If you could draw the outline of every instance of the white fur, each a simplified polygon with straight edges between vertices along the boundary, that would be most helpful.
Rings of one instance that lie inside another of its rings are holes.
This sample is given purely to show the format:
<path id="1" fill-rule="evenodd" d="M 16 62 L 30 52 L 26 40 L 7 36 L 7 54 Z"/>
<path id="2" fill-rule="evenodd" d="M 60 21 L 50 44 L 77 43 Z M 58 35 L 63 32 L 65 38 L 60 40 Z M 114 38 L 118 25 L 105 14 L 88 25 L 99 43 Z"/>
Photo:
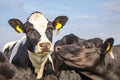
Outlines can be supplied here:
<path id="1" fill-rule="evenodd" d="M 54 65 L 53 59 L 52 59 L 51 55 L 52 53 L 48 55 L 48 58 L 52 65 L 53 70 L 55 70 Z"/>
<path id="2" fill-rule="evenodd" d="M 17 42 L 13 49 L 9 60 L 10 62 L 11 63 L 13 59 L 16 54 L 21 43 L 24 44 L 26 41 L 26 36 L 23 37 L 19 40 Z"/>
<path id="3" fill-rule="evenodd" d="M 30 51 L 28 51 L 30 60 L 31 61 L 33 66 L 34 66 L 35 70 L 35 73 L 37 73 L 37 78 L 40 79 L 42 77 L 44 69 L 45 64 L 48 58 L 50 53 L 49 52 L 45 52 L 40 54 L 39 52 L 39 54 L 35 54 Z"/>
<path id="4" fill-rule="evenodd" d="M 9 47 L 10 50 L 12 47 L 17 41 L 12 41 L 14 42 L 9 42 L 4 45 L 2 51 L 4 54 L 5 49 Z"/>
<path id="5" fill-rule="evenodd" d="M 110 51 L 110 55 L 112 59 L 116 59 L 115 58 L 112 51 Z"/>

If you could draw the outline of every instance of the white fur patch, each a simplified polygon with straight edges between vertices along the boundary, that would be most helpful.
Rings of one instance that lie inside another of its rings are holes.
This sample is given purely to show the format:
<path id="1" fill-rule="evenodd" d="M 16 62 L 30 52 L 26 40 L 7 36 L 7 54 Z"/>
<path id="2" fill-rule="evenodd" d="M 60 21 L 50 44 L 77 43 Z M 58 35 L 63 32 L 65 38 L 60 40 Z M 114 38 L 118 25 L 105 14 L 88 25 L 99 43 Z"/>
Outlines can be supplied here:
<path id="1" fill-rule="evenodd" d="M 53 59 L 52 58 L 50 53 L 48 56 L 48 58 L 52 65 L 53 70 L 55 70 L 54 65 Z"/>
<path id="2" fill-rule="evenodd" d="M 9 42 L 4 45 L 2 51 L 2 52 L 6 51 L 4 50 L 9 47 L 10 50 L 12 47 L 17 41 L 12 41 L 14 42 Z"/>
<path id="3" fill-rule="evenodd" d="M 16 54 L 21 43 L 24 44 L 26 41 L 26 36 L 23 37 L 19 40 L 17 42 L 15 46 L 16 47 L 14 47 L 9 60 L 10 62 L 11 63 L 13 59 Z"/>
<path id="4" fill-rule="evenodd" d="M 48 56 L 50 53 L 49 52 L 45 52 L 40 54 L 35 54 L 28 50 L 29 57 L 31 62 L 32 62 L 32 64 L 35 69 L 35 71 L 33 72 L 37 73 L 37 78 L 40 79 L 42 77 L 44 69 L 44 66 L 48 58 Z"/>
<path id="5" fill-rule="evenodd" d="M 112 51 L 110 51 L 110 55 L 112 59 L 116 59 L 115 58 Z"/>

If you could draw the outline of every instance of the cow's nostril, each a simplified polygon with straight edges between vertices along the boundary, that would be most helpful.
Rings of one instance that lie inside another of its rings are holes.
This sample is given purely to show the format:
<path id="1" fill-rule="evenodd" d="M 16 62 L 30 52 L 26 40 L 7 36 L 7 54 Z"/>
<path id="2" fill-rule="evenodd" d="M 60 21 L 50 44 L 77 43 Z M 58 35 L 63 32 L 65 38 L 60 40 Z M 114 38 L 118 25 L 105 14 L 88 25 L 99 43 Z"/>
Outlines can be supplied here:
<path id="1" fill-rule="evenodd" d="M 60 46 L 56 46 L 55 49 L 56 53 L 57 52 L 62 50 L 62 47 Z"/>
<path id="2" fill-rule="evenodd" d="M 39 45 L 42 49 L 44 47 L 44 43 L 40 43 Z"/>

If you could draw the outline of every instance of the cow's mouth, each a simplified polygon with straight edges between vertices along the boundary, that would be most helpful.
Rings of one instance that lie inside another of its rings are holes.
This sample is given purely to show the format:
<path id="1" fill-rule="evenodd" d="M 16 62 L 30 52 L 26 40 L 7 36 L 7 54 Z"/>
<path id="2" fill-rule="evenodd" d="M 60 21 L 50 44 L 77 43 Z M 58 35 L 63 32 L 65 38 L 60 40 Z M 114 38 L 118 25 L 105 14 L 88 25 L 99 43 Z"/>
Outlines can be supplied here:
<path id="1" fill-rule="evenodd" d="M 64 61 L 65 65 L 66 63 L 67 65 L 72 67 L 79 68 L 83 69 L 85 67 L 84 64 L 79 63 L 81 62 L 75 62 L 71 61 L 73 62 L 69 61 Z"/>
<path id="2" fill-rule="evenodd" d="M 49 50 L 44 50 L 44 48 L 41 52 L 41 53 L 44 52 L 53 52 Z"/>
<path id="3" fill-rule="evenodd" d="M 63 55 L 62 53 L 58 53 L 56 54 L 55 54 L 57 58 L 60 58 L 65 61 L 76 62 L 81 61 L 78 59 L 80 58 L 72 55 L 66 56 L 68 55 Z"/>
<path id="4" fill-rule="evenodd" d="M 49 54 L 53 52 L 51 51 L 40 51 L 42 52 L 38 52 L 38 54 Z"/>
<path id="5" fill-rule="evenodd" d="M 66 64 L 70 66 L 80 68 L 84 68 L 84 64 L 85 65 L 81 58 L 75 56 L 73 57 L 66 57 L 65 55 L 57 54 L 56 53 L 56 57 L 60 60 L 61 60 Z"/>
<path id="6" fill-rule="evenodd" d="M 40 49 L 42 50 L 38 51 L 38 54 L 50 53 L 54 51 L 51 49 Z"/>

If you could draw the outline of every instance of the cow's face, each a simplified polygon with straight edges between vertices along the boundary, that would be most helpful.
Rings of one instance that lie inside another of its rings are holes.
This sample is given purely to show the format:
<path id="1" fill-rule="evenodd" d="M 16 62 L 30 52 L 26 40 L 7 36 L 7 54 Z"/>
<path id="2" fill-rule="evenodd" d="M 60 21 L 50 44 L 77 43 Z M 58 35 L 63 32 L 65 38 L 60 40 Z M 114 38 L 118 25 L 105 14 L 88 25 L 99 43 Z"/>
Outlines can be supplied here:
<path id="1" fill-rule="evenodd" d="M 55 54 L 59 55 L 60 58 L 68 65 L 73 67 L 82 68 L 90 68 L 96 66 L 98 63 L 99 65 L 99 62 L 103 60 L 101 60 L 102 58 L 103 55 L 104 57 L 103 52 L 104 54 L 106 53 L 110 50 L 113 43 L 113 39 L 111 38 L 107 39 L 103 44 L 103 41 L 99 38 L 93 38 L 95 39 L 86 40 L 72 44 L 61 45 L 57 44 L 59 42 L 56 42 L 56 45 L 54 49 L 55 49 Z"/>
<path id="2" fill-rule="evenodd" d="M 46 52 L 51 52 L 52 50 L 52 46 L 51 41 L 52 43 L 53 30 L 57 28 L 55 27 L 58 27 L 58 23 L 60 28 L 64 26 L 68 19 L 66 16 L 60 16 L 58 17 L 52 22 L 45 18 L 45 17 L 42 13 L 38 12 L 35 12 L 33 13 L 29 16 L 27 20 L 24 24 L 18 19 L 11 19 L 10 18 L 9 23 L 17 32 L 21 33 L 19 32 L 23 32 L 26 33 L 27 38 L 28 48 L 31 52 L 37 53 Z M 59 28 L 58 29 L 59 31 Z"/>

